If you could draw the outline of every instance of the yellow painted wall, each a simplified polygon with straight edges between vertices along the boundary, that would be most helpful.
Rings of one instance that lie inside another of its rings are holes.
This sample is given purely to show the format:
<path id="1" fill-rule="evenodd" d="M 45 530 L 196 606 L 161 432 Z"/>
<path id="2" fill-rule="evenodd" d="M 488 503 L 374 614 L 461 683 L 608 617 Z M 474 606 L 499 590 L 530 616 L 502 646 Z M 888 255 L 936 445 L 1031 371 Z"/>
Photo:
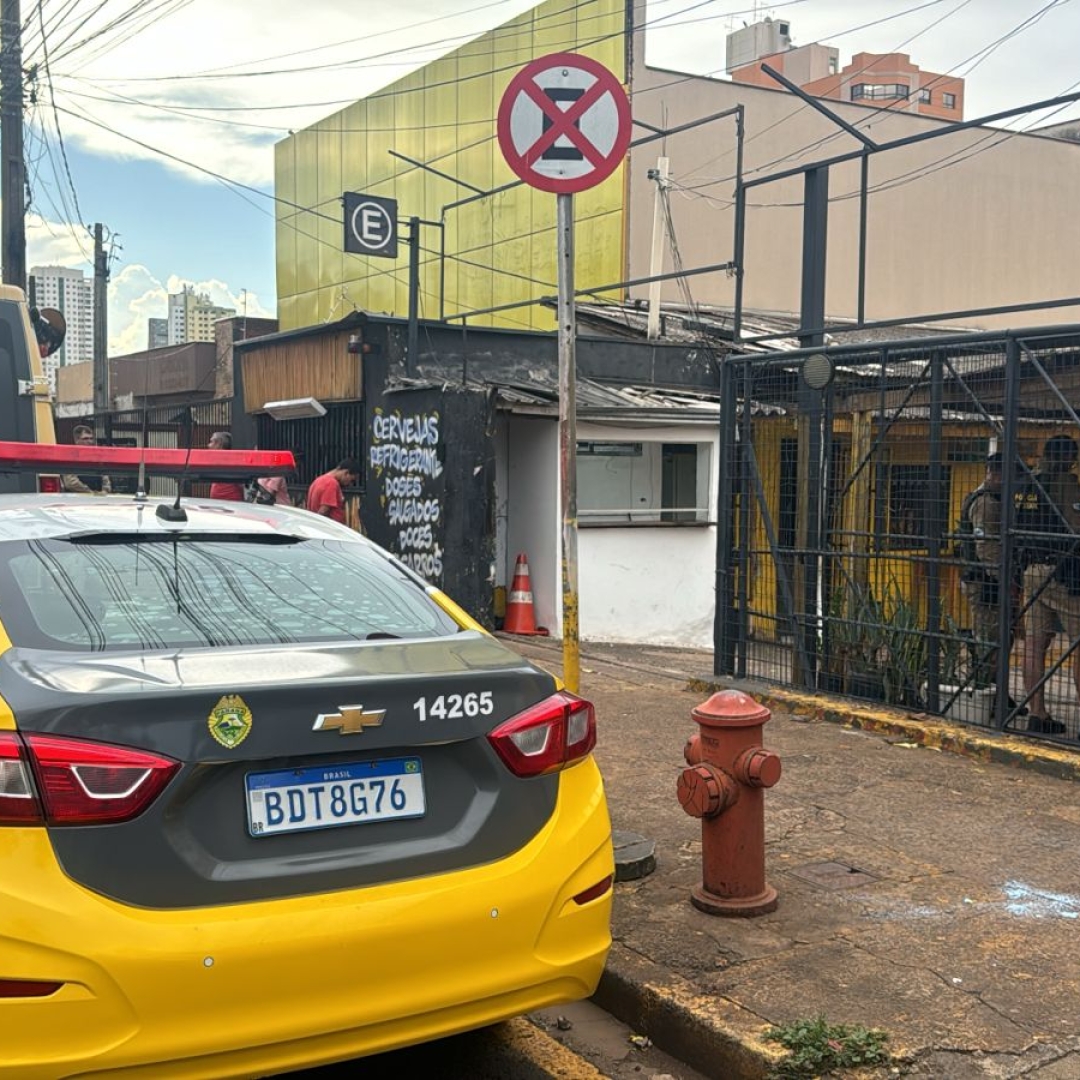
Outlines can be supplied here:
<path id="1" fill-rule="evenodd" d="M 553 295 L 556 290 L 555 196 L 523 185 L 442 213 L 445 205 L 470 195 L 468 190 L 390 155 L 391 149 L 486 191 L 516 179 L 502 158 L 496 136 L 496 114 L 504 90 L 517 71 L 529 61 L 552 52 L 571 51 L 594 57 L 625 82 L 625 0 L 598 0 L 585 6 L 573 0 L 550 0 L 429 65 L 283 141 L 275 147 L 277 286 L 281 330 L 294 329 L 341 317 L 356 309 L 403 316 L 407 314 L 408 249 L 402 242 L 397 260 L 344 254 L 341 194 L 351 191 L 397 199 L 400 220 L 413 215 L 446 224 L 445 307 L 446 315 Z M 624 279 L 624 167 L 603 183 L 575 197 L 577 286 L 614 282 Z M 438 318 L 440 305 L 439 229 L 422 226 L 420 317 Z M 473 320 L 477 324 L 549 330 L 555 326 L 551 310 L 535 305 Z M 403 241 L 408 228 L 398 226 Z"/>

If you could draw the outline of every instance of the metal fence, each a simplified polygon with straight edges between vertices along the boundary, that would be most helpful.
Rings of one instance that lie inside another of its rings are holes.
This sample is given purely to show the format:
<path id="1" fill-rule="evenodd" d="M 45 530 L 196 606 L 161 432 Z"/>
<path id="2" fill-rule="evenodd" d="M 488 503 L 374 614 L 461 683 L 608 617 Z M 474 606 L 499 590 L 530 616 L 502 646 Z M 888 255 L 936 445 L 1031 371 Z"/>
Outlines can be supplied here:
<path id="1" fill-rule="evenodd" d="M 212 433 L 220 430 L 231 431 L 233 399 L 216 399 L 195 404 L 150 407 L 83 418 L 67 418 L 57 422 L 57 437 L 62 442 L 72 442 L 75 426 L 86 423 L 94 427 L 100 445 L 185 449 L 206 447 Z M 311 419 L 276 420 L 263 413 L 256 418 L 257 443 L 261 450 L 291 450 L 297 463 L 297 473 L 289 479 L 289 489 L 295 501 L 301 501 L 308 486 L 315 477 L 332 469 L 343 459 L 351 457 L 363 462 L 365 413 L 362 402 L 329 405 L 325 416 Z M 167 496 L 175 494 L 175 480 L 150 477 L 148 481 L 149 494 Z M 134 490 L 134 478 L 117 478 L 112 484 L 119 491 Z M 209 483 L 190 483 L 191 495 L 208 497 Z M 362 491 L 362 483 L 352 494 Z"/>
<path id="2" fill-rule="evenodd" d="M 1080 392 L 1080 327 L 1016 333 L 964 335 L 726 359 L 721 429 L 721 532 L 718 554 L 717 672 L 760 678 L 933 712 L 962 722 L 1061 739 L 1080 737 L 1080 603 L 1080 488 L 1073 463 L 1080 438 L 1080 420 L 1073 405 Z M 991 453 L 1001 453 L 1004 468 L 987 470 Z M 1064 451 L 1065 459 L 1046 461 L 1047 451 Z M 778 406 L 781 411 L 746 408 L 749 403 Z"/>
<path id="3" fill-rule="evenodd" d="M 340 461 L 350 457 L 363 462 L 365 414 L 362 401 L 328 405 L 325 416 L 309 419 L 276 420 L 264 413 L 257 417 L 257 440 L 260 449 L 292 451 L 297 464 L 296 488 L 304 489 L 318 476 L 335 468 Z"/>
<path id="4" fill-rule="evenodd" d="M 205 448 L 213 432 L 231 430 L 232 399 L 217 399 L 200 403 L 166 406 L 159 405 L 135 410 L 115 411 L 84 418 L 66 418 L 57 422 L 57 436 L 60 442 L 72 442 L 74 428 L 82 423 L 92 426 L 101 445 L 172 449 Z M 158 478 L 151 475 L 148 479 L 148 494 L 167 497 L 176 493 L 176 480 L 169 478 Z M 134 492 L 136 481 L 134 477 L 112 478 L 113 491 Z M 191 493 L 199 497 L 207 497 L 210 483 L 195 482 L 190 485 Z"/>

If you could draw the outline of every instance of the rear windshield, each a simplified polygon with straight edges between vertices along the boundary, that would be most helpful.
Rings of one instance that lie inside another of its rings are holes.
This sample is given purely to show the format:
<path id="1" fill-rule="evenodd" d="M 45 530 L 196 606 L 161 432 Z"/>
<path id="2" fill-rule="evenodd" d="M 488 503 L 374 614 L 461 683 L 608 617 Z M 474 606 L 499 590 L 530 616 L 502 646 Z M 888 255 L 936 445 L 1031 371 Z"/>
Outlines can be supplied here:
<path id="1" fill-rule="evenodd" d="M 395 565 L 361 544 L 321 540 L 277 542 L 223 537 L 181 537 L 161 539 L 104 537 L 97 540 L 37 540 L 0 544 L 0 614 L 13 645 L 73 651 L 141 650 L 444 636 L 461 628 Z"/>

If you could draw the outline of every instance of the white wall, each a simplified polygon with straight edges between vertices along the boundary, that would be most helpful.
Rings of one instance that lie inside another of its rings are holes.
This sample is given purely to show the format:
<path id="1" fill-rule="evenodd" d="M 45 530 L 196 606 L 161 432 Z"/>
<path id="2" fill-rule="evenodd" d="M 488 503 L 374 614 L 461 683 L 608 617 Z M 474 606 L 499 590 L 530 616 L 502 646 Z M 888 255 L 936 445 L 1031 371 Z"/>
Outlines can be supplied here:
<path id="1" fill-rule="evenodd" d="M 710 648 L 713 643 L 714 583 L 716 531 L 714 527 L 692 526 L 641 526 L 630 528 L 581 529 L 579 539 L 580 636 L 588 640 Z"/>
<path id="2" fill-rule="evenodd" d="M 554 635 L 560 634 L 561 573 L 559 559 L 561 520 L 558 493 L 558 423 L 553 419 L 535 419 L 512 416 L 507 419 L 508 432 L 504 440 L 507 486 L 503 575 L 508 587 L 512 582 L 515 561 L 518 553 L 525 553 L 528 559 L 537 625 L 549 628 Z"/>
<path id="3" fill-rule="evenodd" d="M 710 648 L 713 640 L 714 588 L 716 529 L 711 525 L 680 525 L 657 523 L 629 526 L 578 527 L 579 626 L 581 639 Z M 503 416 L 496 431 L 496 551 L 499 562 L 498 582 L 510 588 L 517 554 L 523 551 L 528 557 L 537 625 L 548 627 L 553 637 L 561 637 L 561 512 L 559 498 L 558 423 L 554 420 Z M 709 521 L 716 521 L 716 424 L 689 423 L 657 425 L 578 422 L 578 440 L 706 444 L 698 470 L 699 505 L 709 507 Z"/>
<path id="4" fill-rule="evenodd" d="M 985 129 L 970 129 L 871 156 L 867 243 L 866 314 L 869 319 L 901 318 L 1070 297 L 1078 295 L 1077 252 L 1080 248 L 1080 214 L 1076 213 L 1080 151 L 1078 143 L 1024 134 L 1008 136 Z M 669 128 L 742 104 L 745 108 L 745 176 L 752 179 L 860 148 L 858 142 L 788 91 L 685 76 L 645 67 L 643 33 L 634 39 L 633 108 L 635 120 Z M 731 259 L 733 226 L 734 120 L 728 119 L 693 128 L 630 151 L 627 279 L 649 274 L 655 183 L 646 178 L 664 147 L 673 179 L 684 189 L 671 198 L 673 224 L 684 266 L 695 267 Z M 802 205 L 801 177 L 752 188 L 748 194 L 743 305 L 750 311 L 798 312 L 800 302 Z M 833 166 L 829 178 L 827 308 L 829 317 L 853 317 L 857 311 L 858 202 L 859 162 Z M 830 100 L 829 108 L 882 143 L 946 126 L 943 120 Z M 962 325 L 997 329 L 1080 321 L 1080 307 L 963 318 Z M 689 280 L 696 302 L 731 305 L 735 279 L 710 273 Z M 681 300 L 677 281 L 662 286 L 665 300 Z M 635 0 L 635 24 L 645 24 L 645 0 Z M 648 285 L 629 289 L 632 298 L 646 298 Z M 665 253 L 664 272 L 673 269 L 671 251 Z M 1025 102 L 1018 82 L 1016 104 Z"/>
<path id="5" fill-rule="evenodd" d="M 716 530 L 714 526 L 655 524 L 628 526 L 580 527 L 578 537 L 580 634 L 582 639 L 709 648 L 713 643 L 714 590 Z M 578 423 L 578 440 L 707 443 L 711 449 L 699 464 L 699 505 L 709 505 L 709 520 L 715 522 L 717 441 L 715 424 L 701 424 L 624 426 Z"/>

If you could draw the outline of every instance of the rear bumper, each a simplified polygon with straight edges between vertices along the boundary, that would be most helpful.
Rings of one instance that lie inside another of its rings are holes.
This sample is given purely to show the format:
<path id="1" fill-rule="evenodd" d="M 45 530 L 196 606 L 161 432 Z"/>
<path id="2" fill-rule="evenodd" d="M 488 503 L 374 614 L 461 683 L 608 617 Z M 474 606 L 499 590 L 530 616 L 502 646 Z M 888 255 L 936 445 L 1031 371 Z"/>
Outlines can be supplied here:
<path id="1" fill-rule="evenodd" d="M 0 999 L 1 1080 L 33 1080 L 106 1075 L 164 1078 L 243 1077 L 370 1054 L 473 1028 L 546 1005 L 590 995 L 599 979 L 610 943 L 611 892 L 582 906 L 572 899 L 613 871 L 609 821 L 599 773 L 591 759 L 561 773 L 557 808 L 542 833 L 510 858 L 460 872 L 384 886 L 232 907 L 162 912 L 128 908 L 74 885 L 59 871 L 43 829 L 0 829 L 0 977 L 61 981 L 65 985 L 48 999 Z"/>

